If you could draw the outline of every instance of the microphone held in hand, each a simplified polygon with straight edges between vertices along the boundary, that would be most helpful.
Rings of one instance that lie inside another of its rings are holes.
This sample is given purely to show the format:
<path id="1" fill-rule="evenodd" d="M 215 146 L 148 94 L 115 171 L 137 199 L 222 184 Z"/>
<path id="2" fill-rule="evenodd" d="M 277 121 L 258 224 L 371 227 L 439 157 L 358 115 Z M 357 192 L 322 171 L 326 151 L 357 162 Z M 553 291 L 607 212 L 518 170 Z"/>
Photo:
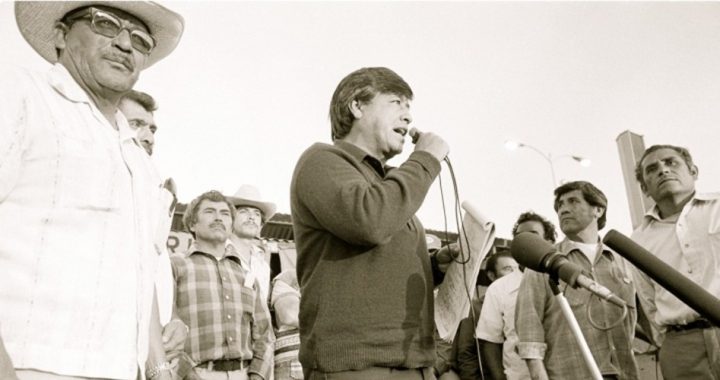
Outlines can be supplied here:
<path id="1" fill-rule="evenodd" d="M 418 129 L 413 127 L 409 130 L 408 134 L 411 138 L 412 140 L 410 141 L 414 144 L 418 143 L 417 142 L 417 141 L 422 133 Z"/>
<path id="2" fill-rule="evenodd" d="M 566 257 L 558 252 L 555 247 L 534 233 L 528 232 L 519 233 L 513 240 L 510 249 L 512 255 L 518 263 L 538 272 L 547 273 L 553 277 L 561 279 L 574 288 L 582 287 L 601 298 L 614 304 L 620 307 L 625 307 L 626 303 L 621 299 L 615 295 L 608 289 L 582 273 L 583 271 L 582 267 L 569 261 Z"/>

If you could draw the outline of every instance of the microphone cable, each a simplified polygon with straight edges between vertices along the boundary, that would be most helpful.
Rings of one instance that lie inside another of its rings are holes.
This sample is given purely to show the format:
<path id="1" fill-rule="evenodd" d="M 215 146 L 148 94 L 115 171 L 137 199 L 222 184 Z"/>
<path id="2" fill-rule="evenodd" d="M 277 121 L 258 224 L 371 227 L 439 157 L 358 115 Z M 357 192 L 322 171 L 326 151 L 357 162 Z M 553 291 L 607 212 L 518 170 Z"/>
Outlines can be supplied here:
<path id="1" fill-rule="evenodd" d="M 450 158 L 447 155 L 443 160 L 448 168 L 452 184 L 454 198 L 453 209 L 458 235 L 459 245 L 458 243 L 459 255 L 451 259 L 462 266 L 463 286 L 467 298 L 469 303 L 470 318 L 473 323 L 472 333 L 472 337 L 475 348 L 478 366 L 482 378 L 484 378 L 483 362 L 482 362 L 478 339 L 474 335 L 477 320 L 475 310 L 473 306 L 473 298 L 467 284 L 467 264 L 470 260 L 469 241 L 462 217 L 462 211 L 457 181 Z M 449 241 L 449 234 L 444 192 L 441 175 L 438 176 L 443 214 L 445 241 Z M 479 293 L 476 285 L 473 293 L 479 298 Z M 467 247 L 467 257 L 464 247 Z"/>

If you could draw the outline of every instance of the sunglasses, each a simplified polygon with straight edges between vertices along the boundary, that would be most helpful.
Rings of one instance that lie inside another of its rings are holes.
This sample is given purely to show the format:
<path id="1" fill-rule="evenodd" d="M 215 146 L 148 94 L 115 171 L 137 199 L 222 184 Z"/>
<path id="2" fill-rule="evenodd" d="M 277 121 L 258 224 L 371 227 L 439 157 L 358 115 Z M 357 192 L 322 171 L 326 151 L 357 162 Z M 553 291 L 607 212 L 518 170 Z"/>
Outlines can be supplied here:
<path id="1" fill-rule="evenodd" d="M 124 30 L 128 30 L 130 37 L 132 47 L 142 53 L 148 55 L 156 45 L 154 38 L 149 34 L 130 22 L 122 19 L 109 12 L 97 9 L 92 7 L 88 7 L 70 15 L 65 18 L 64 22 L 68 25 L 77 20 L 89 18 L 91 29 L 96 33 L 111 38 L 115 38 Z"/>

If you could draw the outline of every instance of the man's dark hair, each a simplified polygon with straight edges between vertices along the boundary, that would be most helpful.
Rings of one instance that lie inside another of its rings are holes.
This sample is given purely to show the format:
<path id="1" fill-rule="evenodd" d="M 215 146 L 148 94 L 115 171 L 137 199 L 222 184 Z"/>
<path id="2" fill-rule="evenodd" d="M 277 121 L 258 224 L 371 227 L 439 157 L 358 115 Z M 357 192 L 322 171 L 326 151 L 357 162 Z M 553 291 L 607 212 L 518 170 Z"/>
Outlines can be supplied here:
<path id="1" fill-rule="evenodd" d="M 131 100 L 137 103 L 145 109 L 146 111 L 151 113 L 157 110 L 158 108 L 157 104 L 154 98 L 148 94 L 140 91 L 135 90 L 131 90 L 123 96 L 123 99 Z"/>
<path id="2" fill-rule="evenodd" d="M 580 190 L 583 196 L 584 200 L 592 206 L 603 208 L 603 212 L 597 222 L 598 224 L 598 229 L 603 229 L 606 223 L 607 207 L 607 199 L 604 193 L 592 184 L 590 182 L 582 181 L 575 181 L 566 183 L 555 189 L 554 193 L 555 195 L 554 208 L 556 212 L 559 210 L 559 201 L 561 196 L 575 190 Z"/>
<path id="3" fill-rule="evenodd" d="M 390 69 L 382 67 L 371 67 L 357 70 L 344 77 L 336 88 L 331 101 L 329 113 L 331 124 L 331 136 L 333 141 L 344 138 L 350 131 L 355 117 L 349 108 L 353 101 L 364 103 L 370 102 L 378 93 L 394 94 L 412 100 L 413 93 L 410 87 L 400 76 Z"/>
<path id="4" fill-rule="evenodd" d="M 671 149 L 675 151 L 682 157 L 686 164 L 688 168 L 692 170 L 694 166 L 693 160 L 691 155 L 687 148 L 677 146 L 669 145 L 654 145 L 646 149 L 641 158 L 637 163 L 635 169 L 635 175 L 636 179 L 640 184 L 642 190 L 646 192 L 647 188 L 643 174 L 643 167 L 642 165 L 645 158 L 650 154 L 658 150 L 665 149 Z"/>
<path id="5" fill-rule="evenodd" d="M 187 231 L 192 235 L 193 239 L 196 238 L 195 234 L 190 228 L 197 222 L 198 216 L 198 209 L 203 200 L 208 200 L 214 202 L 224 202 L 229 206 L 232 221 L 234 224 L 235 214 L 235 207 L 223 194 L 216 190 L 212 190 L 202 194 L 191 201 L 187 207 L 183 216 L 183 223 Z"/>
<path id="6" fill-rule="evenodd" d="M 552 222 L 551 222 L 542 216 L 531 211 L 528 211 L 521 214 L 518 218 L 512 230 L 512 236 L 515 237 L 516 236 L 519 225 L 526 222 L 533 221 L 540 223 L 542 225 L 544 233 L 543 238 L 548 241 L 555 243 L 557 237 L 557 233 L 555 227 Z"/>
<path id="7" fill-rule="evenodd" d="M 497 263 L 500 258 L 505 257 L 509 258 L 513 258 L 509 249 L 499 249 L 497 252 L 489 256 L 486 262 L 486 271 L 491 271 L 498 278 L 497 267 Z"/>

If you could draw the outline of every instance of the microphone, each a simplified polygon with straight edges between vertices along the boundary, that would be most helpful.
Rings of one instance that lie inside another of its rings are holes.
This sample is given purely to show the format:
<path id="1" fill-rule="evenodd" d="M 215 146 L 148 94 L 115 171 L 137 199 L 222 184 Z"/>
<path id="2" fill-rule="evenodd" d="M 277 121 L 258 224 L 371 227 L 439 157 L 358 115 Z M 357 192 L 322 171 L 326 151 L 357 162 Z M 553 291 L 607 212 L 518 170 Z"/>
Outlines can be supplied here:
<path id="1" fill-rule="evenodd" d="M 646 274 L 656 282 L 690 307 L 709 320 L 716 326 L 720 326 L 720 300 L 670 266 L 636 243 L 629 238 L 614 230 L 610 230 L 606 235 L 603 242 Z"/>
<path id="2" fill-rule="evenodd" d="M 417 141 L 422 133 L 416 128 L 414 127 L 409 130 L 408 134 L 411 138 L 412 140 L 410 141 L 414 144 L 416 144 Z"/>
<path id="3" fill-rule="evenodd" d="M 625 307 L 626 303 L 621 299 L 615 295 L 608 289 L 582 273 L 583 269 L 582 267 L 569 261 L 566 257 L 558 252 L 555 247 L 536 234 L 531 232 L 523 232 L 514 237 L 511 243 L 510 250 L 513 257 L 520 264 L 535 271 L 549 274 L 554 277 L 561 279 L 574 288 L 582 287 L 599 297 L 620 307 Z"/>

